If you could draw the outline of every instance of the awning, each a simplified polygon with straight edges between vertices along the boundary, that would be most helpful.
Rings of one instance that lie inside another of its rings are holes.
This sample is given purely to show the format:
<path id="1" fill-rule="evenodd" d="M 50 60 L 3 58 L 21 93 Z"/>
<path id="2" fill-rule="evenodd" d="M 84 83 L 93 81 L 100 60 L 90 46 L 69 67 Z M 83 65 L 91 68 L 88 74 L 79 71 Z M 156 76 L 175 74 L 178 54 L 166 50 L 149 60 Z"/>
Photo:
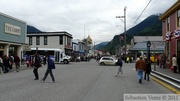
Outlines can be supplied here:
<path id="1" fill-rule="evenodd" d="M 139 42 L 137 43 L 132 47 L 128 50 L 141 51 L 147 51 L 147 42 Z M 155 52 L 159 53 L 158 52 L 160 53 L 164 51 L 164 46 L 162 45 L 156 45 L 155 48 L 151 45 L 150 50 L 152 52 L 154 52 L 155 49 Z"/>

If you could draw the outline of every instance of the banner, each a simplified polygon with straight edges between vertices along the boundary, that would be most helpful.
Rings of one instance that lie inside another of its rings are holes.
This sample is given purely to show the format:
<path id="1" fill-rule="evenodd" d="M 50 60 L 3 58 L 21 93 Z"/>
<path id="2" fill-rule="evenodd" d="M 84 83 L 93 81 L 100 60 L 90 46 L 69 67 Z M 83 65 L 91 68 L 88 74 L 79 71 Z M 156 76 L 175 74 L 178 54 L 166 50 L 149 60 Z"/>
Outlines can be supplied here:
<path id="1" fill-rule="evenodd" d="M 180 29 L 176 30 L 174 30 L 174 35 L 177 39 L 178 38 L 180 37 Z"/>
<path id="2" fill-rule="evenodd" d="M 168 32 L 166 35 L 166 41 L 170 41 L 171 39 L 171 32 Z"/>

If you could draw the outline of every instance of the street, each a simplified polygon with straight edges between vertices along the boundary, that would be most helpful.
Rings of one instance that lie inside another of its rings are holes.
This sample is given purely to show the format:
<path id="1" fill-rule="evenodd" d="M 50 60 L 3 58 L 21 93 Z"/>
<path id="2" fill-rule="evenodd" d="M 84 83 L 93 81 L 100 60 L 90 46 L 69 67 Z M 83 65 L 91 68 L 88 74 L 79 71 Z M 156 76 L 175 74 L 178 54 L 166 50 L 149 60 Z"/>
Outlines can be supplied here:
<path id="1" fill-rule="evenodd" d="M 56 64 L 56 68 L 53 72 L 55 77 L 56 83 L 50 83 L 51 79 L 49 74 L 44 84 L 39 80 L 34 80 L 33 69 L 29 69 L 18 72 L 13 72 L 5 74 L 0 74 L 0 97 L 1 101 L 123 101 L 123 94 L 174 94 L 164 87 L 152 80 L 148 81 L 143 80 L 141 85 L 140 83 L 139 85 L 136 71 L 132 69 L 134 69 L 134 63 L 128 64 L 124 64 L 123 67 L 124 76 L 114 77 L 117 72 L 118 66 L 99 66 L 95 60 L 91 60 L 90 62 L 72 62 L 69 64 Z M 40 78 L 43 77 L 47 67 L 42 67 L 38 70 Z"/>

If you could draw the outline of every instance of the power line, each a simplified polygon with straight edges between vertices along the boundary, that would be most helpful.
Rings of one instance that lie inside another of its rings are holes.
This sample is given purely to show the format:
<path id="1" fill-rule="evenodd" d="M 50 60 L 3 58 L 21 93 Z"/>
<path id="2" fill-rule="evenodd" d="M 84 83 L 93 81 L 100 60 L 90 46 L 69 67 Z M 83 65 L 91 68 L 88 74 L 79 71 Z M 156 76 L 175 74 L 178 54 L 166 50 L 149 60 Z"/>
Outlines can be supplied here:
<path id="1" fill-rule="evenodd" d="M 134 26 L 141 16 L 148 6 L 152 0 L 150 0 L 146 6 L 137 19 L 132 26 Z"/>

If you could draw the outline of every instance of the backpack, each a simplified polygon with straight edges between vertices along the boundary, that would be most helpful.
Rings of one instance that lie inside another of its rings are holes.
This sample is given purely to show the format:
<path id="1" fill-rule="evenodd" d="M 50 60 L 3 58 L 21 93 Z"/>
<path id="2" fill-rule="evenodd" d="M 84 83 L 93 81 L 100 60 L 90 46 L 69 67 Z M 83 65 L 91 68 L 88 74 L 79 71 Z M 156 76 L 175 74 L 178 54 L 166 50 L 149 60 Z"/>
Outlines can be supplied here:
<path id="1" fill-rule="evenodd" d="M 51 69 L 55 69 L 56 68 L 54 62 L 50 57 L 48 60 L 48 68 Z"/>
<path id="2" fill-rule="evenodd" d="M 121 59 L 118 59 L 118 65 L 120 66 L 124 65 L 123 64 Z"/>

